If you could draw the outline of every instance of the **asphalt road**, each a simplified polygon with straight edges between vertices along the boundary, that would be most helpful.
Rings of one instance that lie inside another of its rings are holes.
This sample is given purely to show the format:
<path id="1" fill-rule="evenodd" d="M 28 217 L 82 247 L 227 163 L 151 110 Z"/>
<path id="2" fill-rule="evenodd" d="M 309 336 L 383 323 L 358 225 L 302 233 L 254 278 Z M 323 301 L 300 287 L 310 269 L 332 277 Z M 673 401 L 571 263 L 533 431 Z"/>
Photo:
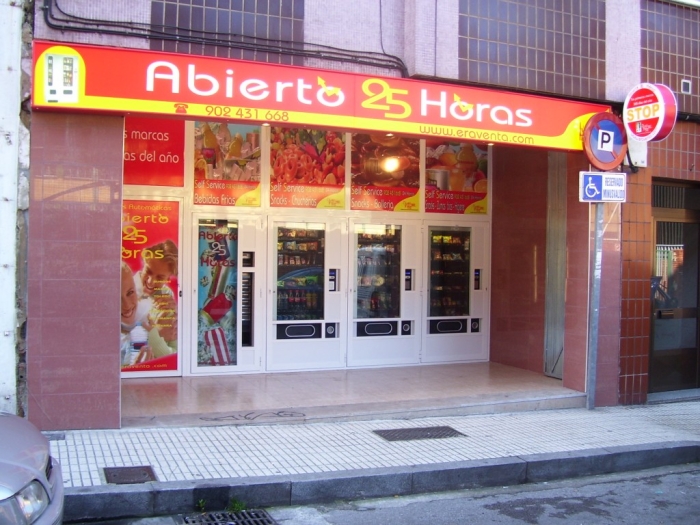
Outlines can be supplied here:
<path id="1" fill-rule="evenodd" d="M 583 524 L 686 525 L 700 523 L 700 463 L 555 482 L 412 496 L 365 500 L 299 507 L 277 507 L 266 510 L 281 525 L 394 525 L 529 524 L 546 525 Z M 166 525 L 183 523 L 179 516 L 143 519 L 89 522 L 93 525 Z"/>

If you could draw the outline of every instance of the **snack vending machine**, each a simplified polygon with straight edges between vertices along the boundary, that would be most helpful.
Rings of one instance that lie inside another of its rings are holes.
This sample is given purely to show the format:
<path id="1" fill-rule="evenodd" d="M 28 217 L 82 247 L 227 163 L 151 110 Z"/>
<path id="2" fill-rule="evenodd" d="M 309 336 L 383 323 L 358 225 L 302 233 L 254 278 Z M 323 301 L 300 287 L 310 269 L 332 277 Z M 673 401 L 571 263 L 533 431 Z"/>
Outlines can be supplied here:
<path id="1" fill-rule="evenodd" d="M 420 263 L 420 243 L 411 243 L 409 239 L 418 239 L 419 225 L 406 222 L 390 224 L 373 224 L 351 223 L 351 246 L 354 252 L 351 282 L 350 307 L 348 366 L 362 366 L 418 363 L 420 339 L 417 335 L 416 324 L 420 316 L 419 304 L 420 286 L 418 280 L 418 267 Z"/>
<path id="2" fill-rule="evenodd" d="M 426 307 L 427 321 L 424 334 L 422 362 L 443 362 L 476 360 L 485 359 L 487 354 L 486 337 L 487 288 L 485 271 L 488 251 L 486 243 L 487 239 L 484 224 L 465 227 L 431 225 L 427 227 L 427 296 Z"/>
<path id="3" fill-rule="evenodd" d="M 341 249 L 342 225 L 333 223 L 276 222 L 271 229 L 271 276 L 270 327 L 268 333 L 268 369 L 275 370 L 314 369 L 344 366 L 344 352 L 339 338 L 341 305 L 339 280 L 341 257 L 346 251 Z"/>

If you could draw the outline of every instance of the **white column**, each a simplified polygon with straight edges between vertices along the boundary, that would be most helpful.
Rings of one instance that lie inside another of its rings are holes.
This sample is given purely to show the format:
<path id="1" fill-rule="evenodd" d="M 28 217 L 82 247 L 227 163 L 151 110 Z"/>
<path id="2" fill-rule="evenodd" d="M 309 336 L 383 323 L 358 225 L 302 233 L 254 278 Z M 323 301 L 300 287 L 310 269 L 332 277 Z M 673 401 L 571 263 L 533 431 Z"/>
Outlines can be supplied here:
<path id="1" fill-rule="evenodd" d="M 20 132 L 21 124 L 19 117 L 21 101 L 21 57 L 23 9 L 23 2 L 14 0 L 0 0 L 0 84 L 3 89 L 3 95 L 0 99 L 0 224 L 3 228 L 0 232 L 0 411 L 16 413 L 17 401 L 17 388 L 16 381 L 17 359 L 16 349 L 17 335 L 16 294 L 17 288 L 17 237 L 18 189 L 20 142 L 26 138 L 26 133 Z"/>

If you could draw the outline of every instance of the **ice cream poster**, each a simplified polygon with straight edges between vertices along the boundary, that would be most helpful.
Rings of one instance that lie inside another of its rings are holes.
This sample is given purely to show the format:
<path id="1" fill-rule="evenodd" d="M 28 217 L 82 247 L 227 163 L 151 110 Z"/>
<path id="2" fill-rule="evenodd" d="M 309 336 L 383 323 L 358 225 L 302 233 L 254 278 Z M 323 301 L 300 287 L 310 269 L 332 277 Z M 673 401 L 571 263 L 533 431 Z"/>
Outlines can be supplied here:
<path id="1" fill-rule="evenodd" d="M 123 200 L 122 217 L 121 284 L 121 318 L 120 353 L 121 371 L 126 372 L 157 371 L 177 371 L 178 331 L 178 263 L 179 203 L 173 201 Z"/>
<path id="2" fill-rule="evenodd" d="M 213 122 L 195 122 L 194 181 L 194 205 L 236 206 L 257 207 L 261 205 L 260 181 L 261 171 L 260 152 L 260 128 L 256 126 L 241 125 Z"/>
<path id="3" fill-rule="evenodd" d="M 488 153 L 487 146 L 479 147 L 471 143 L 453 143 L 438 139 L 428 139 L 426 143 L 425 178 L 425 200 L 426 212 L 431 213 L 466 214 L 487 212 L 488 164 Z"/>
<path id="4" fill-rule="evenodd" d="M 203 220 L 199 222 L 198 241 L 198 284 L 197 305 L 198 309 L 197 360 L 198 366 L 229 366 L 237 364 L 237 337 L 236 306 L 238 270 L 237 266 L 238 232 L 236 225 L 226 220 Z"/>

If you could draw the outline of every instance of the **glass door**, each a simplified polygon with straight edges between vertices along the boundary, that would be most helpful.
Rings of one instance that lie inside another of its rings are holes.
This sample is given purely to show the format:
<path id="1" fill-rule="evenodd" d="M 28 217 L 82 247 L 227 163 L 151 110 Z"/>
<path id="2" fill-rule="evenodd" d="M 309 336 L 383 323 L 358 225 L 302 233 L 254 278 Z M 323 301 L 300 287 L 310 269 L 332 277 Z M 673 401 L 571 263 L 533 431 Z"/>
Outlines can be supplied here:
<path id="1" fill-rule="evenodd" d="M 652 343 L 649 373 L 649 392 L 657 392 L 699 388 L 698 327 L 698 252 L 700 236 L 700 224 L 692 222 L 677 222 L 657 220 L 655 224 L 656 233 L 654 270 L 651 282 L 652 298 Z"/>
<path id="2" fill-rule="evenodd" d="M 429 318 L 469 316 L 470 239 L 470 232 L 468 228 L 451 228 L 429 227 L 429 234 L 429 314 Z M 440 325 L 438 321 L 434 328 L 439 329 Z M 444 326 L 454 327 L 452 323 Z M 445 328 L 451 331 L 455 328 Z"/>
<path id="3" fill-rule="evenodd" d="M 356 263 L 355 318 L 360 319 L 383 319 L 396 318 L 400 317 L 401 255 L 401 227 L 394 225 L 360 225 L 357 230 L 356 243 Z"/>
<path id="4" fill-rule="evenodd" d="M 277 227 L 277 243 L 275 275 L 276 291 L 275 317 L 277 321 L 324 320 L 324 278 L 325 230 L 322 224 L 295 225 Z"/>

